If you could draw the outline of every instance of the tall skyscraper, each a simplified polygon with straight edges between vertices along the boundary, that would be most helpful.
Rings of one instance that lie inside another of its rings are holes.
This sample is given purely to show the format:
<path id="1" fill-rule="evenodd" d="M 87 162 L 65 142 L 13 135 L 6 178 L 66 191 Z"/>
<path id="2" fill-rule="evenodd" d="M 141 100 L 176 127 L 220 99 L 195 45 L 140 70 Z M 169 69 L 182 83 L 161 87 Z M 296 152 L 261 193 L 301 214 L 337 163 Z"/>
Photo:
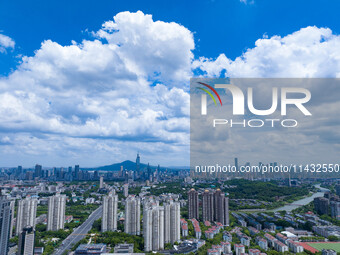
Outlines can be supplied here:
<path id="1" fill-rule="evenodd" d="M 48 211 L 47 226 L 47 230 L 49 230 L 56 231 L 60 229 L 64 229 L 65 213 L 66 199 L 66 195 L 61 195 L 58 193 L 57 195 L 49 197 L 48 204 Z"/>
<path id="2" fill-rule="evenodd" d="M 74 173 L 75 177 L 74 175 L 75 179 L 75 180 L 79 180 L 79 169 L 80 169 L 79 165 L 75 165 L 75 172 Z"/>
<path id="3" fill-rule="evenodd" d="M 129 195 L 131 196 L 128 196 L 125 202 L 125 223 L 124 225 L 125 229 L 125 233 L 133 235 L 140 235 L 140 198 L 133 195 Z"/>
<path id="4" fill-rule="evenodd" d="M 140 169 L 141 171 L 140 166 L 140 158 L 139 153 L 137 153 L 136 162 L 136 166 L 135 177 L 137 177 L 137 179 L 140 175 Z"/>
<path id="5" fill-rule="evenodd" d="M 110 192 L 109 195 L 104 197 L 103 200 L 103 207 L 102 220 L 102 224 L 101 226 L 102 232 L 109 231 L 116 231 L 117 229 L 117 220 L 118 200 L 118 195 L 115 195 L 114 192 Z"/>
<path id="6" fill-rule="evenodd" d="M 234 158 L 234 162 L 236 170 L 238 170 L 239 169 L 238 164 L 238 158 Z"/>
<path id="7" fill-rule="evenodd" d="M 34 249 L 35 233 L 34 229 L 32 226 L 28 226 L 23 229 L 24 230 L 20 233 L 19 238 L 18 250 L 17 254 L 20 255 L 30 255 L 34 254 Z"/>
<path id="8" fill-rule="evenodd" d="M 172 243 L 172 244 L 180 240 L 180 204 L 181 203 L 177 202 L 170 201 L 170 203 L 166 203 L 164 206 L 164 242 L 167 243 Z"/>
<path id="9" fill-rule="evenodd" d="M 16 219 L 16 235 L 19 235 L 26 226 L 31 226 L 35 229 L 36 220 L 37 202 L 38 204 L 37 199 L 33 199 L 30 197 L 26 197 L 28 198 L 19 201 L 18 204 Z"/>
<path id="10" fill-rule="evenodd" d="M 11 220 L 12 216 L 11 211 L 10 202 L 6 197 L 1 195 L 1 188 L 0 191 L 0 247 L 1 247 L 0 251 L 0 255 L 7 255 L 9 249 L 8 244 L 9 244 L 10 232 Z"/>
<path id="11" fill-rule="evenodd" d="M 152 170 L 149 163 L 148 162 L 147 171 L 147 178 L 145 178 L 151 182 L 153 181 L 153 175 Z"/>
<path id="12" fill-rule="evenodd" d="M 199 219 L 199 208 L 198 193 L 195 189 L 191 189 L 188 193 L 188 215 L 189 219 Z"/>
<path id="13" fill-rule="evenodd" d="M 34 176 L 37 177 L 41 177 L 42 171 L 42 166 L 38 164 L 36 164 L 35 167 L 35 171 Z"/>
<path id="14" fill-rule="evenodd" d="M 22 170 L 22 166 L 18 166 L 17 168 L 16 175 L 18 177 L 20 177 L 23 171 Z"/>
<path id="15" fill-rule="evenodd" d="M 214 195 L 211 191 L 207 190 L 206 189 L 202 195 L 202 215 L 203 221 L 210 221 L 210 222 L 214 221 Z"/>
<path id="16" fill-rule="evenodd" d="M 151 204 L 151 205 L 147 203 L 144 207 L 143 222 L 144 249 L 145 252 L 163 250 L 164 248 L 164 207 L 160 206 L 156 204 Z"/>

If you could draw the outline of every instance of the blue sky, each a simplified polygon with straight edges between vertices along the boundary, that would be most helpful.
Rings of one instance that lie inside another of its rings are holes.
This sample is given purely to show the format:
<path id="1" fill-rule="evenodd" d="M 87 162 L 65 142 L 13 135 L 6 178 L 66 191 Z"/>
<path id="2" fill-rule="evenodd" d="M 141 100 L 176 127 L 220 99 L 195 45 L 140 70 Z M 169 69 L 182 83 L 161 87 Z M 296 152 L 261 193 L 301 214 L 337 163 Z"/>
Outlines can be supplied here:
<path id="1" fill-rule="evenodd" d="M 142 162 L 165 165 L 189 165 L 189 78 L 198 74 L 208 77 L 228 76 L 233 77 L 340 77 L 340 23 L 338 19 L 339 1 L 281 1 L 259 0 L 168 1 L 44 1 L 0 1 L 0 120 L 0 166 L 32 166 L 37 163 L 47 166 L 65 166 L 77 164 L 85 166 L 98 166 L 135 158 L 137 151 L 141 154 Z M 304 147 L 315 132 L 313 143 L 327 149 L 327 142 L 339 149 L 340 132 L 321 126 L 320 130 L 298 134 Z M 329 102 L 328 110 L 334 114 L 338 114 L 337 96 Z M 316 88 L 314 93 L 324 94 L 322 88 Z M 271 156 L 279 161 L 280 154 Z M 328 93 L 337 95 L 336 90 Z"/>
<path id="2" fill-rule="evenodd" d="M 178 0 L 170 1 L 121 1 L 99 0 L 94 2 L 90 0 L 80 1 L 46 1 L 38 0 L 33 2 L 21 1 L 0 1 L 0 30 L 15 40 L 16 44 L 15 52 L 6 56 L 1 56 L 0 69 L 0 74 L 7 74 L 16 64 L 18 60 L 13 56 L 20 54 L 31 56 L 40 46 L 42 41 L 50 39 L 62 45 L 70 44 L 71 40 L 80 41 L 87 36 L 86 30 L 94 31 L 98 30 L 103 22 L 111 19 L 116 14 L 123 11 L 129 11 L 134 12 L 140 10 L 147 14 L 152 14 L 154 19 L 182 24 L 195 34 L 195 41 L 196 45 L 195 54 L 215 58 L 221 53 L 225 53 L 232 59 L 242 54 L 246 49 L 254 46 L 254 42 L 265 34 L 269 36 L 276 35 L 286 35 L 307 26 L 330 27 L 334 33 L 338 34 L 340 30 L 340 24 L 338 17 L 340 6 L 340 2 L 336 0 L 316 1 L 318 0 L 282 1 L 259 0 L 247 3 L 236 0 L 216 0 L 182 1 Z"/>

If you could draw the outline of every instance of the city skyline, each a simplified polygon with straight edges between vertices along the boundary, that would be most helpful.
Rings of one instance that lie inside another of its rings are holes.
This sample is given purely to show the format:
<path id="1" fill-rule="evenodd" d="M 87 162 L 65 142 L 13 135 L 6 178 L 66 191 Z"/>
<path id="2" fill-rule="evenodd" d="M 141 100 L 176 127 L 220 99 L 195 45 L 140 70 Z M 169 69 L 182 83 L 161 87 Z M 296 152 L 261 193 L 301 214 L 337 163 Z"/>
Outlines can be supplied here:
<path id="1" fill-rule="evenodd" d="M 337 19 L 338 2 L 328 2 L 321 5 L 316 1 L 301 1 L 292 8 L 291 3 L 266 1 L 198 1 L 192 9 L 178 2 L 169 3 L 172 8 L 165 8 L 158 2 L 140 3 L 128 1 L 134 8 L 128 8 L 129 3 L 106 3 L 93 5 L 90 1 L 85 1 L 80 5 L 54 3 L 53 15 L 42 15 L 50 12 L 46 4 L 38 2 L 28 5 L 23 1 L 12 3 L 1 3 L 0 14 L 5 18 L 0 21 L 0 117 L 0 150 L 3 156 L 0 165 L 7 166 L 16 165 L 19 157 L 22 165 L 28 165 L 43 159 L 42 165 L 72 165 L 75 161 L 87 166 L 118 162 L 128 158 L 134 158 L 136 151 L 142 151 L 146 162 L 158 162 L 162 165 L 189 165 L 189 78 L 194 77 L 323 77 L 339 77 L 339 25 Z M 321 125 L 316 133 L 308 130 L 288 141 L 276 134 L 270 139 L 263 135 L 257 140 L 248 141 L 254 145 L 265 146 L 269 140 L 273 147 L 278 146 L 286 151 L 290 151 L 290 144 L 299 142 L 300 150 L 312 153 L 309 142 L 324 151 L 322 156 L 328 156 L 325 148 L 330 145 L 339 147 L 338 121 L 334 120 Z M 315 104 L 314 112 L 322 112 L 324 108 L 329 116 L 336 116 L 339 107 L 337 93 L 333 86 L 314 88 L 312 99 Z M 31 15 L 30 8 L 39 9 L 39 21 L 26 17 Z M 88 11 L 96 9 L 96 15 L 83 15 L 74 8 L 83 8 Z M 207 10 L 205 23 L 197 16 L 199 7 Z M 242 141 L 242 137 L 234 136 L 227 140 L 231 143 Z M 326 8 L 328 15 L 319 15 L 320 8 Z M 56 25 L 53 20 L 56 15 L 62 17 Z M 273 158 L 279 158 L 282 154 L 271 152 Z M 69 17 L 68 12 L 72 13 L 72 23 Z M 288 14 L 291 22 L 285 22 Z M 22 12 L 26 15 L 15 15 Z"/>

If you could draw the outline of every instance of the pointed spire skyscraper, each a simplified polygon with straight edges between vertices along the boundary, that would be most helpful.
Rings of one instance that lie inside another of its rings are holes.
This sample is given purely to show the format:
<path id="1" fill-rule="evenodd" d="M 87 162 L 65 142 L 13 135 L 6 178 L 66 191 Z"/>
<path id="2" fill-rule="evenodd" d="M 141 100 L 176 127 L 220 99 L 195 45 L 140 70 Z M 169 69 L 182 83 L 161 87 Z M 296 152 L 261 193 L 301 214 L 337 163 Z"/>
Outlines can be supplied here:
<path id="1" fill-rule="evenodd" d="M 137 153 L 136 164 L 135 179 L 138 179 L 140 176 L 140 159 L 139 152 Z"/>

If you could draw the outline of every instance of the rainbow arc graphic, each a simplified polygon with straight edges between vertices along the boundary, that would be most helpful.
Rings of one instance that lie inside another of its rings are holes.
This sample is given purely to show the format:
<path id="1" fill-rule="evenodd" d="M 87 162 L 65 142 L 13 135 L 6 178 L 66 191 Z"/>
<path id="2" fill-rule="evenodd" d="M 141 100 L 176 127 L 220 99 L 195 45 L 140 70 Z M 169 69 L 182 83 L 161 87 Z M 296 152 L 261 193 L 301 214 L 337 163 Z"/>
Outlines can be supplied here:
<path id="1" fill-rule="evenodd" d="M 219 101 L 221 106 L 222 106 L 222 102 L 220 97 L 216 90 L 211 86 L 205 83 L 199 82 L 198 83 L 210 89 L 217 97 Z M 217 102 L 214 96 L 213 95 L 208 89 L 199 87 L 198 89 L 199 89 L 205 92 L 211 97 L 217 107 Z"/>

